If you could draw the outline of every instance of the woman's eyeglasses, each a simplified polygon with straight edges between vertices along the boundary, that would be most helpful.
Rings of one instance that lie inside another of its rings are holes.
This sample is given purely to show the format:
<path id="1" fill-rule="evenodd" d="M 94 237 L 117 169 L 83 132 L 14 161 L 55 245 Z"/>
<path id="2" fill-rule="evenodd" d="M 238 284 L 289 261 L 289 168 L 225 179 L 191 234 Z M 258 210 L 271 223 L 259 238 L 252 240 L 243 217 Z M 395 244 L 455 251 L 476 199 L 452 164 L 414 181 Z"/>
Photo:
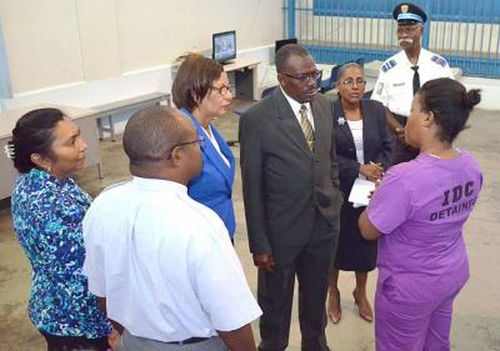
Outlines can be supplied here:
<path id="1" fill-rule="evenodd" d="M 367 83 L 366 82 L 364 79 L 360 78 L 356 79 L 347 79 L 342 81 L 342 85 L 349 87 L 353 87 L 356 83 L 357 86 L 363 86 Z"/>
<path id="2" fill-rule="evenodd" d="M 170 153 L 167 159 L 170 159 L 172 155 L 173 151 L 176 147 L 180 147 L 189 145 L 194 144 L 198 144 L 201 150 L 202 148 L 202 151 L 205 147 L 205 141 L 204 137 L 200 136 L 198 136 L 197 139 L 190 141 L 183 142 L 176 144 L 170 148 Z"/>
<path id="3" fill-rule="evenodd" d="M 219 92 L 219 94 L 223 96 L 227 94 L 231 89 L 231 86 L 229 85 L 221 85 L 220 87 L 212 86 L 211 89 Z"/>

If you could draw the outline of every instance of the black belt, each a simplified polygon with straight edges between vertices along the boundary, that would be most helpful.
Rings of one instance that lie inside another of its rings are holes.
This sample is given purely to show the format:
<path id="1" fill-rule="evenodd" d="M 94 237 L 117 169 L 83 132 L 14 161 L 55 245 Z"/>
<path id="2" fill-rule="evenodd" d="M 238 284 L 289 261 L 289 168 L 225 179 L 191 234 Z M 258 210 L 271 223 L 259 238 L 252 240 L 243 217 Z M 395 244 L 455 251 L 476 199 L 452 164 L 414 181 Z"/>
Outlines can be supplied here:
<path id="1" fill-rule="evenodd" d="M 182 341 L 178 341 L 166 342 L 166 344 L 183 345 L 189 344 L 193 344 L 205 341 L 210 339 L 211 338 L 203 337 L 193 337 Z"/>

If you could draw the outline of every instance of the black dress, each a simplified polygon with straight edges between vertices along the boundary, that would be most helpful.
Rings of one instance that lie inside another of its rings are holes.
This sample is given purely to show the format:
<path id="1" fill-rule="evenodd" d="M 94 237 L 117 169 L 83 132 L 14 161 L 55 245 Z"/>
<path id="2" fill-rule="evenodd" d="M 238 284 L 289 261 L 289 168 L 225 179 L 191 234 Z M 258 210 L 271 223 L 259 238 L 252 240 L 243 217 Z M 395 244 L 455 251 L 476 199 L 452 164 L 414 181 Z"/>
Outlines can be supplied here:
<path id="1" fill-rule="evenodd" d="M 345 200 L 341 210 L 340 225 L 340 236 L 335 261 L 335 268 L 341 270 L 363 272 L 368 272 L 375 268 L 377 253 L 377 242 L 364 240 L 359 230 L 358 220 L 365 207 L 355 208 L 347 201 L 354 181 L 359 175 L 359 164 L 356 155 L 356 149 L 351 131 L 346 119 L 339 100 L 334 103 L 334 127 L 337 157 L 339 165 L 340 188 L 344 194 Z M 369 100 L 361 100 L 361 107 L 363 122 L 363 142 L 364 162 L 382 163 L 385 170 L 389 167 L 392 149 L 390 135 L 387 128 L 385 117 L 385 111 L 383 105 L 378 102 Z"/>

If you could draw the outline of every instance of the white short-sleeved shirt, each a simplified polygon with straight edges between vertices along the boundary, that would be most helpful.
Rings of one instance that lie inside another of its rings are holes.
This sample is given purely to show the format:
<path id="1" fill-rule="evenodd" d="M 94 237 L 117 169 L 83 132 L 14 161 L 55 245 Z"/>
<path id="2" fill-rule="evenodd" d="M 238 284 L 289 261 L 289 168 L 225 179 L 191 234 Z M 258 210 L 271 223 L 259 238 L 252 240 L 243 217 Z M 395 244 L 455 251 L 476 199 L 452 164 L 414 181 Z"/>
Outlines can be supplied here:
<path id="1" fill-rule="evenodd" d="M 377 82 L 370 98 L 380 102 L 385 106 L 393 113 L 407 117 L 409 114 L 413 97 L 413 83 L 414 71 L 411 67 L 413 66 L 403 50 L 386 60 L 381 66 Z M 451 70 L 447 62 L 443 57 L 422 48 L 418 60 L 420 82 L 421 86 L 430 80 L 440 78 L 454 78 Z"/>
<path id="2" fill-rule="evenodd" d="M 86 214 L 83 224 L 83 229 L 86 252 L 84 271 L 89 280 L 89 290 L 97 296 L 106 297 L 108 317 L 120 323 L 133 335 L 166 342 L 183 340 L 193 337 L 208 337 L 216 335 L 216 330 L 225 331 L 235 330 L 260 317 L 261 311 L 248 286 L 241 265 L 231 244 L 224 224 L 213 211 L 188 197 L 186 186 L 171 181 L 133 177 L 132 181 L 121 183 L 107 189 L 97 197 Z"/>

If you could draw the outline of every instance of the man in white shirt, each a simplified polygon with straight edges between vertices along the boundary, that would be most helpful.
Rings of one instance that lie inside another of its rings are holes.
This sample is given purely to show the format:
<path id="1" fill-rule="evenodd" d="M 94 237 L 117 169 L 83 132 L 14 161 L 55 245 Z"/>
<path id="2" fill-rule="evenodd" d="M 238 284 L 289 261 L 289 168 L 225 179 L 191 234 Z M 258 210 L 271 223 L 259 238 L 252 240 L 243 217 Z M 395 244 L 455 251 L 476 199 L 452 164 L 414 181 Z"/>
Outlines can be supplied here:
<path id="1" fill-rule="evenodd" d="M 89 290 L 98 297 L 109 318 L 124 328 L 121 341 L 121 350 L 227 350 L 255 350 L 250 322 L 259 317 L 261 311 L 251 293 L 240 264 L 223 223 L 213 211 L 188 197 L 186 183 L 200 173 L 202 160 L 200 150 L 204 140 L 198 137 L 190 121 L 175 109 L 167 107 L 155 107 L 137 113 L 128 121 L 123 138 L 124 149 L 130 160 L 130 169 L 134 179 L 109 187 L 95 199 L 84 220 L 83 228 L 86 251 L 84 270 L 89 280 Z"/>
<path id="2" fill-rule="evenodd" d="M 382 64 L 376 84 L 371 99 L 379 101 L 385 105 L 388 110 L 387 120 L 389 128 L 397 137 L 395 148 L 393 163 L 399 163 L 413 159 L 419 151 L 411 148 L 404 143 L 404 128 L 410 109 L 413 96 L 420 87 L 429 80 L 446 77 L 453 78 L 451 70 L 447 62 L 444 58 L 421 47 L 421 41 L 423 33 L 423 23 L 427 21 L 427 16 L 423 10 L 414 4 L 405 2 L 396 6 L 393 12 L 393 18 L 398 21 L 397 36 L 399 43 L 403 50 L 388 59 Z"/>

